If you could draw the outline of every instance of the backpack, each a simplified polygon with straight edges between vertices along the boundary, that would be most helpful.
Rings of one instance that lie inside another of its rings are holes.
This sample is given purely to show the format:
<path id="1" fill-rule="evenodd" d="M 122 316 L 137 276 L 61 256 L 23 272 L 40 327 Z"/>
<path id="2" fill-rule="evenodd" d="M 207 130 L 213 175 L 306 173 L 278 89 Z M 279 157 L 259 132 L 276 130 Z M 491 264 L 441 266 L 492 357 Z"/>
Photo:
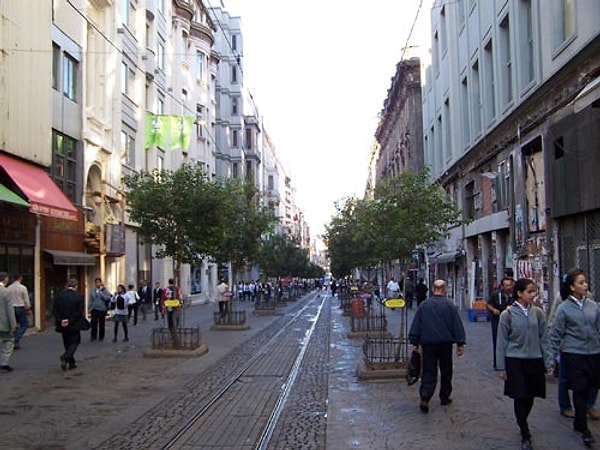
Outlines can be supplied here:
<path id="1" fill-rule="evenodd" d="M 125 300 L 123 296 L 122 295 L 118 295 L 116 301 L 116 308 L 119 309 L 125 309 Z"/>

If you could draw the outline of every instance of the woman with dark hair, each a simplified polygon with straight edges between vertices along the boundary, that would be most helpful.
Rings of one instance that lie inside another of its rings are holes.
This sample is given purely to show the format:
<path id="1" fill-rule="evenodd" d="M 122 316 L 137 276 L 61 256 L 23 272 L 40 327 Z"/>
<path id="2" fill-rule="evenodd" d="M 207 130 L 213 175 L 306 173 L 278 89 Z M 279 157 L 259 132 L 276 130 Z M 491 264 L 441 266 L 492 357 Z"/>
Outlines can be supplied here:
<path id="1" fill-rule="evenodd" d="M 597 303 L 586 297 L 588 286 L 585 274 L 581 269 L 574 268 L 570 270 L 561 277 L 560 294 L 563 301 L 557 310 L 550 332 L 550 359 L 561 349 L 561 363 L 564 367 L 568 388 L 572 390 L 575 415 L 573 426 L 576 431 L 582 433 L 583 444 L 590 445 L 595 441 L 587 426 L 586 407 L 586 401 L 589 389 L 598 387 L 600 375 L 600 312 Z"/>
<path id="2" fill-rule="evenodd" d="M 527 420 L 533 406 L 535 397 L 545 398 L 546 392 L 544 362 L 549 349 L 548 332 L 544 312 L 532 303 L 537 293 L 537 287 L 531 279 L 519 279 L 514 283 L 513 292 L 513 303 L 500 314 L 496 351 L 496 359 L 500 378 L 504 380 L 504 394 L 514 400 L 514 414 L 521 433 L 521 450 L 532 450 L 531 435 Z M 547 373 L 552 374 L 553 362 L 547 362 Z"/>
<path id="3" fill-rule="evenodd" d="M 127 325 L 128 319 L 128 304 L 125 285 L 119 284 L 117 288 L 117 291 L 111 300 L 111 304 L 110 308 L 115 312 L 112 319 L 114 323 L 114 333 L 113 342 L 117 342 L 118 332 L 118 326 L 121 322 L 124 333 L 124 337 L 123 341 L 129 341 L 128 336 L 128 329 Z"/>

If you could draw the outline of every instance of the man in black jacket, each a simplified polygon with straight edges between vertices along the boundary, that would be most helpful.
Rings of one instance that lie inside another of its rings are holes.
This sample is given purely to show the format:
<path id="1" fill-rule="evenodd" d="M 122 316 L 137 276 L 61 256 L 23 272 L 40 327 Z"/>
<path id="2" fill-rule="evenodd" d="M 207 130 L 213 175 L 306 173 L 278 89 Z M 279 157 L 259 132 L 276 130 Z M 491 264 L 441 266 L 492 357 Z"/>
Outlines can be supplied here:
<path id="1" fill-rule="evenodd" d="M 145 321 L 147 317 L 148 309 L 150 307 L 152 307 L 153 301 L 153 291 L 148 284 L 146 280 L 142 280 L 140 286 L 138 290 L 138 295 L 140 299 L 141 304 L 141 308 L 142 318 Z"/>
<path id="2" fill-rule="evenodd" d="M 81 341 L 80 331 L 82 326 L 85 304 L 83 295 L 77 292 L 78 282 L 74 279 L 69 279 L 65 290 L 57 294 L 54 300 L 53 313 L 56 325 L 56 331 L 62 333 L 63 344 L 65 351 L 60 357 L 62 371 L 67 370 L 67 364 L 69 369 L 76 369 L 76 365 L 74 355 Z"/>
<path id="3" fill-rule="evenodd" d="M 464 352 L 464 346 L 466 341 L 464 328 L 457 309 L 446 297 L 446 283 L 442 280 L 436 280 L 433 284 L 433 294 L 429 299 L 425 300 L 417 310 L 410 328 L 409 337 L 410 343 L 415 346 L 415 351 L 422 351 L 422 379 L 420 389 L 420 408 L 423 413 L 429 412 L 429 402 L 435 391 L 437 381 L 438 363 L 440 372 L 440 386 L 439 397 L 443 406 L 451 404 L 453 360 L 452 355 L 453 344 L 457 343 L 456 356 L 462 356 Z"/>

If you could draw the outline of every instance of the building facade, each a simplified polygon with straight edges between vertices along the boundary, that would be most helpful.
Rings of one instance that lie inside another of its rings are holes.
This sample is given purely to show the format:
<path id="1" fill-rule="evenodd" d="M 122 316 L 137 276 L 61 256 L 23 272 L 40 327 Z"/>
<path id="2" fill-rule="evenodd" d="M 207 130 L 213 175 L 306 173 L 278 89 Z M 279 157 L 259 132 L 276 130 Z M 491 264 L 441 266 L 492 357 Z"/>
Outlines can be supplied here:
<path id="1" fill-rule="evenodd" d="M 541 1 L 537 0 L 451 1 L 437 0 L 431 12 L 432 36 L 432 64 L 426 72 L 423 94 L 423 131 L 425 163 L 431 166 L 434 177 L 456 201 L 469 224 L 453 230 L 432 259 L 434 270 L 441 274 L 452 273 L 461 285 L 459 303 L 467 308 L 471 300 L 488 297 L 497 286 L 506 269 L 512 269 L 515 276 L 535 279 L 543 302 L 550 303 L 557 292 L 557 275 L 572 266 L 582 266 L 590 275 L 592 289 L 600 283 L 594 264 L 595 234 L 577 235 L 583 229 L 595 229 L 597 202 L 592 183 L 565 184 L 569 176 L 584 174 L 595 146 L 593 129 L 598 128 L 598 111 L 593 105 L 599 94 L 593 84 L 599 73 L 599 32 L 600 4 L 592 0 L 573 2 L 569 0 Z"/>

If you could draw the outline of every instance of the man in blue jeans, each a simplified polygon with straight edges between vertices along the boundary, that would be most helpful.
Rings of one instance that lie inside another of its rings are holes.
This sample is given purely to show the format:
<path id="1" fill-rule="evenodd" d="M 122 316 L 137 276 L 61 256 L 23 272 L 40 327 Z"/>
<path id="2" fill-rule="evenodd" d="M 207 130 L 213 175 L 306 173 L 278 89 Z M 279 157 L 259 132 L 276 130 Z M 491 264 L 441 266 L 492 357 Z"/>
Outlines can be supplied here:
<path id="1" fill-rule="evenodd" d="M 7 287 L 9 301 L 14 309 L 15 315 L 18 325 L 17 329 L 14 335 L 14 349 L 20 349 L 20 341 L 29 326 L 27 316 L 28 312 L 31 308 L 28 290 L 22 283 L 22 275 L 18 273 L 15 277 L 13 282 Z"/>

